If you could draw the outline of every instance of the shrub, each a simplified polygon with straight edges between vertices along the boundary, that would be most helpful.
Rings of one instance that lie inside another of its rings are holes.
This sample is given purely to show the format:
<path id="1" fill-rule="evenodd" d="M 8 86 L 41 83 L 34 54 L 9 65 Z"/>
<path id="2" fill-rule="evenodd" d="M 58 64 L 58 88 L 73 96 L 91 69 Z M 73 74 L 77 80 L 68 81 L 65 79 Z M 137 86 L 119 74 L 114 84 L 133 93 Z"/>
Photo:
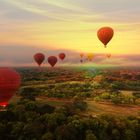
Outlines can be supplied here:
<path id="1" fill-rule="evenodd" d="M 98 96 L 96 96 L 95 98 L 94 96 L 94 101 L 98 102 L 102 99 Z"/>
<path id="2" fill-rule="evenodd" d="M 110 99 L 110 93 L 103 93 L 99 96 L 103 99 Z"/>
<path id="3" fill-rule="evenodd" d="M 111 102 L 115 104 L 121 104 L 123 100 L 123 97 L 121 95 L 117 95 L 113 94 L 111 96 Z"/>

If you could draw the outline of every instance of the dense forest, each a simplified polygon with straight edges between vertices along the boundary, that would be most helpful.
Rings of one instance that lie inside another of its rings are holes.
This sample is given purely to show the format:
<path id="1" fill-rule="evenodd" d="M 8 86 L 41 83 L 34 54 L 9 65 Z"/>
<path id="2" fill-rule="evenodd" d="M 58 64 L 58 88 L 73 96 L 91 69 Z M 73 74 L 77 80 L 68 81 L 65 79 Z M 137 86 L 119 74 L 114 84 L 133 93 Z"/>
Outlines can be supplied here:
<path id="1" fill-rule="evenodd" d="M 97 117 L 80 115 L 81 110 L 83 113 L 86 109 L 86 104 L 83 100 L 77 99 L 74 100 L 73 103 L 69 104 L 59 107 L 54 107 L 47 104 L 40 104 L 33 100 L 29 99 L 22 98 L 17 104 L 10 104 L 6 110 L 0 112 L 0 139 L 5 140 L 140 140 L 140 117 L 121 117 L 115 116 L 108 114 L 103 114 Z"/>

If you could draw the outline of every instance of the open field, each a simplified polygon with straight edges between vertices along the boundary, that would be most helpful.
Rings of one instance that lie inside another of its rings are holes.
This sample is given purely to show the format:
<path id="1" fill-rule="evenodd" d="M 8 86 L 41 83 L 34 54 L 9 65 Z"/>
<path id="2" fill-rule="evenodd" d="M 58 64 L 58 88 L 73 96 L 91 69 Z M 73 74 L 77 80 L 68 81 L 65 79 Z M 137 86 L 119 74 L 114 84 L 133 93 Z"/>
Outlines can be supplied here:
<path id="1" fill-rule="evenodd" d="M 87 114 L 95 116 L 94 115 L 106 114 L 110 114 L 122 116 L 131 116 L 131 115 L 135 116 L 140 115 L 140 106 L 136 105 L 115 105 L 111 103 L 105 102 L 100 102 L 98 103 L 94 101 L 87 101 L 88 105 Z"/>

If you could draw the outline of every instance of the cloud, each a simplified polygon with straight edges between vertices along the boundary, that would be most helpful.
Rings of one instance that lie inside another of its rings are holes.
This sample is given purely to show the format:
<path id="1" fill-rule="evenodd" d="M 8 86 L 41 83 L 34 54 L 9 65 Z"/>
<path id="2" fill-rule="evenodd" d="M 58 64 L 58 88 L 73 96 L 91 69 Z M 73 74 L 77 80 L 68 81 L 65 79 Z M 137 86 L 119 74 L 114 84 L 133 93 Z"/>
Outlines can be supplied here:
<path id="1" fill-rule="evenodd" d="M 23 0 L 20 1 L 16 0 L 11 1 L 9 0 L 5 0 L 0 7 L 1 7 L 4 12 L 4 14 L 7 18 L 10 17 L 10 18 L 23 20 L 26 19 L 30 21 L 39 18 L 37 19 L 42 19 L 42 20 L 46 18 L 59 21 L 66 21 L 73 20 L 73 18 L 75 18 L 84 13 L 84 12 L 79 6 L 79 8 L 74 5 L 70 4 L 70 2 L 66 2 L 62 0 L 60 1 L 59 2 L 54 0 L 52 1 L 39 0 L 35 1 L 29 0 L 31 1 Z M 9 12 L 5 12 L 4 8 L 8 9 Z M 28 18 L 29 17 L 31 18 Z"/>
<path id="2" fill-rule="evenodd" d="M 4 18 L 17 19 L 19 22 L 19 19 L 23 21 L 23 20 L 27 19 L 27 21 L 36 20 L 36 21 L 41 20 L 47 20 L 68 21 L 72 21 L 77 20 L 89 22 L 93 21 L 94 22 L 134 22 L 139 19 L 140 19 L 140 15 L 138 14 L 140 11 L 139 6 L 140 4 L 139 0 L 126 0 L 122 1 L 122 0 L 115 1 L 109 0 L 104 1 L 102 0 L 78 0 L 74 1 L 68 0 L 35 0 L 37 1 L 31 0 L 1 0 L 0 8 Z"/>
<path id="3" fill-rule="evenodd" d="M 0 66 L 19 66 L 32 65 L 36 65 L 33 59 L 33 55 L 38 52 L 44 53 L 46 57 L 46 59 L 44 63 L 47 63 L 47 57 L 51 55 L 54 55 L 58 57 L 58 54 L 62 52 L 63 52 L 66 54 L 66 58 L 64 61 L 64 62 L 59 61 L 60 64 L 80 64 L 80 57 L 79 52 L 74 51 L 65 49 L 51 49 L 51 46 L 46 47 L 49 49 L 45 49 L 32 46 L 19 46 L 13 45 L 11 46 L 0 46 Z M 124 66 L 135 66 L 140 66 L 139 62 L 140 60 L 140 59 L 139 55 L 112 55 L 110 59 L 109 60 L 106 56 L 106 54 L 101 53 L 103 54 L 96 53 L 94 58 L 92 62 L 94 64 L 105 65 Z M 90 62 L 85 61 L 86 57 L 86 53 L 83 59 L 85 64 Z"/>
<path id="4" fill-rule="evenodd" d="M 16 20 L 20 22 L 21 21 L 28 20 L 25 22 L 39 20 L 43 21 L 41 20 L 47 21 L 52 20 L 52 22 L 54 18 L 50 16 L 47 13 L 47 10 L 44 11 L 35 6 L 31 4 L 20 1 L 15 1 L 17 0 L 12 1 L 6 0 L 2 3 L 1 3 L 0 7 L 3 12 L 3 18 L 5 19 L 12 20 Z M 6 11 L 4 10 L 7 9 Z M 45 12 L 46 14 L 44 14 Z"/>
<path id="5" fill-rule="evenodd" d="M 38 1 L 40 0 L 35 1 L 29 0 L 31 1 L 23 0 L 20 1 L 16 0 L 11 1 L 9 0 L 4 0 L 6 1 L 1 4 L 1 9 L 3 9 L 5 14 L 6 17 L 9 18 L 24 20 L 24 19 L 31 20 L 39 19 L 42 20 L 46 18 L 47 21 L 47 19 L 67 21 L 71 21 L 79 19 L 80 20 L 87 21 L 100 22 L 104 22 L 121 20 L 123 21 L 128 19 L 130 20 L 130 17 L 137 17 L 139 16 L 135 14 L 136 11 L 125 9 L 119 9 L 115 10 L 113 9 L 119 6 L 120 8 L 120 3 L 117 2 L 117 3 L 114 8 L 114 2 L 109 1 L 103 2 L 92 1 L 88 0 L 89 1 L 84 2 L 81 0 L 79 2 L 72 2 L 68 0 L 62 0 L 58 1 L 54 0 L 44 0 Z M 9 12 L 4 11 L 5 7 Z M 111 8 L 110 7 L 109 9 L 110 5 L 112 5 Z M 127 18 L 125 17 L 129 17 L 129 18 Z M 101 6 L 104 5 L 103 7 Z"/>
<path id="6" fill-rule="evenodd" d="M 65 63 L 70 62 L 70 63 L 74 60 L 76 63 L 77 59 L 77 55 L 79 58 L 79 54 L 77 52 L 69 50 L 61 49 L 55 50 L 57 49 L 51 49 L 51 46 L 46 47 L 49 49 L 45 49 L 31 46 L 18 46 L 14 45 L 10 46 L 6 45 L 4 46 L 0 46 L 0 63 L 1 67 L 4 63 L 7 64 L 13 64 L 17 66 L 17 65 L 21 66 L 19 65 L 24 65 L 26 64 L 31 65 L 29 64 L 34 63 L 33 56 L 34 54 L 39 52 L 44 53 L 46 57 L 51 56 L 49 55 L 54 55 L 58 57 L 58 54 L 62 52 L 65 52 L 67 56 L 66 60 L 64 61 Z"/>
<path id="7" fill-rule="evenodd" d="M 118 65 L 123 66 L 135 66 L 140 67 L 140 62 L 139 64 L 140 58 L 140 56 L 138 55 L 134 55 L 131 54 L 127 55 L 114 55 L 112 59 L 110 59 L 110 61 L 104 63 L 107 63 L 116 65 L 120 66 Z"/>

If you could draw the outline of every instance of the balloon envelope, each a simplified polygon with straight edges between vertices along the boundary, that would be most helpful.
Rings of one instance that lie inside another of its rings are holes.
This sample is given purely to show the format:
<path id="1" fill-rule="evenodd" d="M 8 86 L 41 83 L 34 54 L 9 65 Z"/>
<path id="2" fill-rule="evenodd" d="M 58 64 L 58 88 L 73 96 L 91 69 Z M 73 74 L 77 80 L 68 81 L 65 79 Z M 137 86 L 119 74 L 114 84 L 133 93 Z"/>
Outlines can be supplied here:
<path id="1" fill-rule="evenodd" d="M 48 62 L 53 68 L 57 62 L 57 57 L 53 56 L 49 56 L 48 58 Z"/>
<path id="2" fill-rule="evenodd" d="M 92 61 L 92 60 L 94 56 L 92 53 L 89 53 L 87 56 L 88 60 L 91 61 Z"/>
<path id="3" fill-rule="evenodd" d="M 41 53 L 37 53 L 34 55 L 34 59 L 39 66 L 41 65 L 45 58 L 45 55 Z"/>
<path id="4" fill-rule="evenodd" d="M 83 63 L 83 60 L 81 58 L 80 62 Z"/>
<path id="5" fill-rule="evenodd" d="M 65 56 L 67 56 L 63 53 L 60 53 L 59 56 L 60 59 L 63 60 L 64 60 Z"/>
<path id="6" fill-rule="evenodd" d="M 111 54 L 109 54 L 105 55 L 109 58 L 111 57 Z"/>
<path id="7" fill-rule="evenodd" d="M 5 106 L 9 103 L 8 102 L 15 93 L 18 88 L 19 88 L 21 81 L 20 75 L 14 70 L 13 69 L 5 68 L 0 68 L 0 106 Z"/>
<path id="8" fill-rule="evenodd" d="M 112 38 L 114 34 L 114 32 L 112 28 L 108 27 L 103 27 L 99 29 L 97 33 L 97 35 L 99 39 L 105 46 L 106 48 L 106 46 Z"/>
<path id="9" fill-rule="evenodd" d="M 84 54 L 85 53 L 80 53 L 80 57 L 83 58 Z"/>

